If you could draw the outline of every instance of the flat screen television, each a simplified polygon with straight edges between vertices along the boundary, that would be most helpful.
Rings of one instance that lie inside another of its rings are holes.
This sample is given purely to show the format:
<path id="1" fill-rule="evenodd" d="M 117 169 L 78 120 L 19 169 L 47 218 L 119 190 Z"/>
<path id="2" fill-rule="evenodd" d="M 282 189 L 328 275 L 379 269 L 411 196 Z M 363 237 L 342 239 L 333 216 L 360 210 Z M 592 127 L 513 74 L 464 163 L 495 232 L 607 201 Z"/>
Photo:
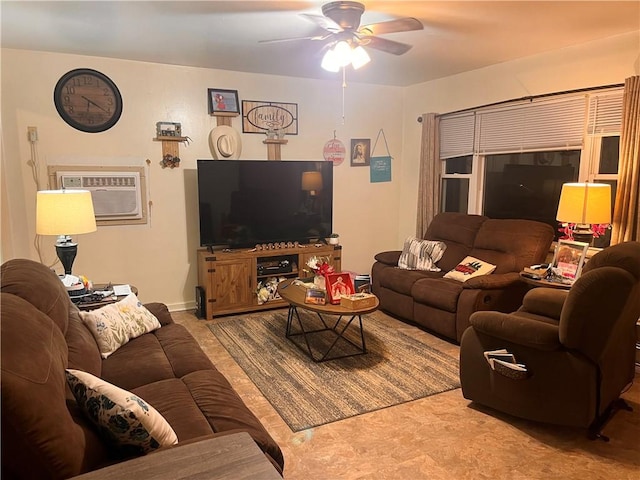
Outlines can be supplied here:
<path id="1" fill-rule="evenodd" d="M 207 160 L 197 160 L 200 237 L 200 246 L 235 248 L 251 247 L 266 243 L 294 242 L 307 243 L 323 239 L 332 233 L 333 181 L 333 163 L 325 161 L 271 161 L 249 160 Z"/>

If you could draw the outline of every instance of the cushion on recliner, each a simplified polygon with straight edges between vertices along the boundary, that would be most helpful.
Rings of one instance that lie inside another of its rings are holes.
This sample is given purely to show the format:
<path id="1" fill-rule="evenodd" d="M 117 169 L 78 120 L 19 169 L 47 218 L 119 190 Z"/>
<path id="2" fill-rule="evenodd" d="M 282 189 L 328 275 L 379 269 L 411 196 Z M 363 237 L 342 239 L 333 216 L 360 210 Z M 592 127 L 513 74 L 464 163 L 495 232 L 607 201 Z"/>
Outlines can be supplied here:
<path id="1" fill-rule="evenodd" d="M 405 295 L 411 295 L 411 291 L 414 284 L 417 281 L 424 278 L 442 278 L 442 272 L 433 272 L 417 270 L 408 270 L 395 267 L 389 267 L 384 270 L 384 275 L 380 276 L 380 285 L 384 287 Z"/>
<path id="2" fill-rule="evenodd" d="M 463 288 L 462 283 L 454 280 L 439 278 L 427 278 L 416 281 L 411 291 L 411 294 L 415 302 L 432 306 L 452 313 L 456 312 L 458 300 L 458 298 Z"/>
<path id="3" fill-rule="evenodd" d="M 435 216 L 424 235 L 424 239 L 443 241 L 447 246 L 447 248 L 438 264 L 442 271 L 448 271 L 455 267 L 464 257 L 468 255 L 472 248 L 478 231 L 483 223 L 487 221 L 487 217 L 478 215 L 471 215 L 449 212 L 444 212 Z"/>

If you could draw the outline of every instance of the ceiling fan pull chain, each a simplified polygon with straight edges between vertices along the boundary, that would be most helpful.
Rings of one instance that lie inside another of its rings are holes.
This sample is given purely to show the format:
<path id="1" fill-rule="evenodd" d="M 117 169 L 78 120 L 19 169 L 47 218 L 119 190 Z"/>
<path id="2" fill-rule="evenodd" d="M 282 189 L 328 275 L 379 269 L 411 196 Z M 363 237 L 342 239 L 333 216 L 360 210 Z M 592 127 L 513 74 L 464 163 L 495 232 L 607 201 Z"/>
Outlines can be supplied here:
<path id="1" fill-rule="evenodd" d="M 346 68 L 342 67 L 343 76 L 342 91 L 342 123 L 344 126 L 345 122 L 345 101 L 346 81 Z"/>

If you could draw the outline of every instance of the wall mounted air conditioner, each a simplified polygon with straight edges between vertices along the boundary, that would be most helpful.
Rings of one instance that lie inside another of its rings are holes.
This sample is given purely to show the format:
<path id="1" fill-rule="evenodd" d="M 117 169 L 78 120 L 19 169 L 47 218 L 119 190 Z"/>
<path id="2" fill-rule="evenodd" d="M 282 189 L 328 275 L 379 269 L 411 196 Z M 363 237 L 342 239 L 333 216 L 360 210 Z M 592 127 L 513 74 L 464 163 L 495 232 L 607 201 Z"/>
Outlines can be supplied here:
<path id="1" fill-rule="evenodd" d="M 89 190 L 91 192 L 96 219 L 99 225 L 130 223 L 145 223 L 146 219 L 144 175 L 139 171 L 109 171 L 100 169 L 95 171 L 91 170 L 57 170 L 55 173 L 57 188 Z"/>

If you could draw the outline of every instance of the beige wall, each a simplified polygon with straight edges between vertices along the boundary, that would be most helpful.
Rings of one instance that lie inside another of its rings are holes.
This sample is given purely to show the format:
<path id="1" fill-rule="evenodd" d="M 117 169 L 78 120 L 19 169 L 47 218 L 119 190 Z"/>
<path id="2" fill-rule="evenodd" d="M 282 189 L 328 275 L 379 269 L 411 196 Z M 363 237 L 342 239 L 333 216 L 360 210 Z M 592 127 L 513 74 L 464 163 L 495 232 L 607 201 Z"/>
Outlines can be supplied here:
<path id="1" fill-rule="evenodd" d="M 38 127 L 39 140 L 36 145 L 42 181 L 46 182 L 46 165 L 62 163 L 109 165 L 142 164 L 149 158 L 148 174 L 152 204 L 149 224 L 142 226 L 99 227 L 98 232 L 78 236 L 79 252 L 73 272 L 85 274 L 94 281 L 128 282 L 137 286 L 143 301 L 163 301 L 176 309 L 194 305 L 194 288 L 197 282 L 196 250 L 199 246 L 197 200 L 196 159 L 211 158 L 207 135 L 217 122 L 207 114 L 207 88 L 237 89 L 241 99 L 293 102 L 299 107 L 299 136 L 288 136 L 289 143 L 282 147 L 282 159 L 322 159 L 323 145 L 336 134 L 349 149 L 350 138 L 374 138 L 383 127 L 392 155 L 392 182 L 370 184 L 368 168 L 351 168 L 348 159 L 334 170 L 334 230 L 339 233 L 344 248 L 343 268 L 361 273 L 368 273 L 375 253 L 396 244 L 400 184 L 397 180 L 402 159 L 402 92 L 401 88 L 348 84 L 346 91 L 346 121 L 342 125 L 342 97 L 341 78 L 328 82 L 69 55 L 3 49 L 2 54 L 3 191 L 2 228 L 2 260 L 17 257 L 38 258 L 33 243 L 35 228 L 35 185 L 28 164 L 31 154 L 26 132 L 29 125 Z M 79 67 L 93 68 L 103 72 L 116 82 L 123 96 L 124 107 L 121 119 L 111 130 L 96 134 L 82 133 L 66 125 L 56 112 L 52 98 L 54 84 L 67 71 Z M 183 133 L 194 141 L 188 146 L 180 145 L 181 167 L 174 169 L 161 169 L 161 143 L 152 141 L 157 121 L 182 122 Z M 242 159 L 266 159 L 266 147 L 260 134 L 242 134 Z M 45 264 L 56 261 L 53 237 L 44 237 L 42 250 Z M 233 126 L 241 132 L 240 118 L 234 118 Z M 381 143 L 374 153 L 384 154 Z"/>
<path id="2" fill-rule="evenodd" d="M 193 306 L 197 272 L 195 252 L 198 246 L 196 158 L 211 158 L 207 142 L 208 133 L 217 123 L 207 115 L 206 90 L 211 87 L 237 89 L 241 99 L 274 100 L 299 104 L 299 136 L 292 136 L 282 150 L 284 159 L 321 159 L 323 144 L 335 134 L 348 146 L 350 138 L 371 138 L 373 143 L 380 128 L 384 129 L 392 157 L 392 182 L 370 184 L 368 168 L 351 168 L 347 161 L 335 169 L 334 226 L 344 247 L 343 268 L 361 273 L 369 271 L 375 252 L 401 248 L 403 238 L 414 233 L 421 126 L 415 119 L 424 112 L 442 113 L 520 97 L 623 82 L 626 77 L 639 73 L 640 41 L 639 32 L 498 65 L 403 89 L 350 83 L 346 90 L 346 120 L 343 126 L 341 81 L 330 82 L 29 51 L 2 50 L 2 261 L 15 257 L 38 258 L 33 246 L 35 215 L 35 187 L 27 161 L 32 157 L 26 133 L 28 125 L 38 127 L 37 151 L 43 179 L 47 163 L 69 162 L 108 165 L 149 162 L 151 217 L 148 225 L 124 227 L 100 227 L 98 232 L 77 237 L 81 247 L 73 269 L 96 281 L 123 281 L 137 285 L 142 301 L 163 301 L 175 309 Z M 116 81 L 125 100 L 121 121 L 107 132 L 92 135 L 72 129 L 61 120 L 53 105 L 52 94 L 55 83 L 66 71 L 81 67 L 96 68 Z M 181 167 L 173 170 L 160 168 L 161 145 L 153 140 L 156 121 L 181 121 L 184 133 L 194 140 L 189 146 L 180 146 Z M 242 134 L 244 159 L 266 159 L 266 149 L 259 135 Z M 54 238 L 43 239 L 44 263 L 55 261 Z M 241 131 L 240 119 L 235 118 L 232 125 Z M 377 154 L 385 154 L 378 144 Z"/>
<path id="3" fill-rule="evenodd" d="M 404 134 L 404 158 L 400 180 L 402 185 L 400 217 L 397 242 L 399 246 L 406 235 L 413 234 L 415 229 L 421 126 L 416 120 L 423 112 L 445 113 L 507 100 L 549 93 L 623 83 L 626 78 L 640 73 L 640 31 L 628 34 L 505 63 L 410 87 L 405 89 Z"/>

